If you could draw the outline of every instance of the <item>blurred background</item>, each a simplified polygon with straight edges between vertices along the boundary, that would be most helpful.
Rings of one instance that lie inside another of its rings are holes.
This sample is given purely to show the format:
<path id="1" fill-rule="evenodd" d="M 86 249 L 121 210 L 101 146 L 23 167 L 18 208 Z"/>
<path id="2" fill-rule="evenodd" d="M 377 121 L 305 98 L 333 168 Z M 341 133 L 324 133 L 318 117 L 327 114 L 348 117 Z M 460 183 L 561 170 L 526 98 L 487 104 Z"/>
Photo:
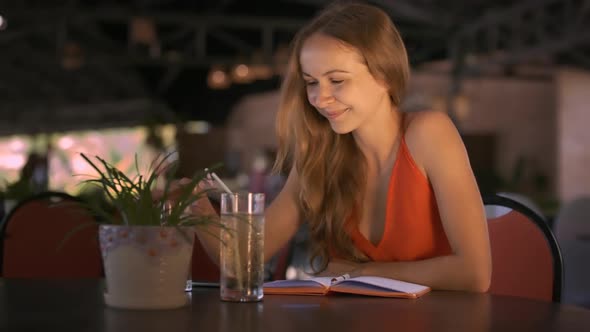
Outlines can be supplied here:
<path id="1" fill-rule="evenodd" d="M 267 192 L 271 200 L 282 185 L 282 176 L 269 174 L 277 147 L 274 126 L 279 87 L 290 41 L 299 27 L 328 2 L 321 0 L 219 0 L 215 1 L 149 0 L 0 0 L 0 189 L 10 200 L 20 200 L 36 192 L 50 190 L 81 194 L 78 175 L 93 173 L 79 156 L 80 152 L 101 156 L 132 175 L 135 153 L 145 165 L 158 154 L 174 151 L 181 165 L 178 176 L 186 176 L 220 161 L 225 166 L 218 172 L 231 187 Z M 482 193 L 512 194 L 545 216 L 550 226 L 565 205 L 590 194 L 590 93 L 590 0 L 382 0 L 371 2 L 385 9 L 398 27 L 407 45 L 413 72 L 410 89 L 402 107 L 409 112 L 432 108 L 449 113 L 463 136 Z"/>

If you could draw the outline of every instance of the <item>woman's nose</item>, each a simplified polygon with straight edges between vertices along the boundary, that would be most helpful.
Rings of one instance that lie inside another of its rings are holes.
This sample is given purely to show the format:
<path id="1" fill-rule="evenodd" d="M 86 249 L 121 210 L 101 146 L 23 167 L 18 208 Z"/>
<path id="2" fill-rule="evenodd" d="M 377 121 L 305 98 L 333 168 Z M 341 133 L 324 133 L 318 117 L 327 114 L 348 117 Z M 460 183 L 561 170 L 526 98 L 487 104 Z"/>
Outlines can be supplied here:
<path id="1" fill-rule="evenodd" d="M 330 88 L 326 86 L 323 87 L 319 85 L 315 100 L 315 106 L 319 108 L 324 108 L 334 101 L 334 98 L 332 92 Z"/>

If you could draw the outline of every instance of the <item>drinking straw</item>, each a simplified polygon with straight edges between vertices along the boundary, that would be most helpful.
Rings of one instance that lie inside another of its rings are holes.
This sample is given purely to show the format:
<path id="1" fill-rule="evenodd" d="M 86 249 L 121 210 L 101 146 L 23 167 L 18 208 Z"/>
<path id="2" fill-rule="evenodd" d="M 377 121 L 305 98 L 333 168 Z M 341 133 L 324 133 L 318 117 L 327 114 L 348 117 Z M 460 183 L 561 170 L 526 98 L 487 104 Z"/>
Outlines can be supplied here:
<path id="1" fill-rule="evenodd" d="M 221 187 L 225 192 L 229 194 L 233 194 L 233 193 L 225 183 L 213 172 L 209 172 L 209 168 L 205 168 L 205 172 L 209 173 L 213 178 Z"/>

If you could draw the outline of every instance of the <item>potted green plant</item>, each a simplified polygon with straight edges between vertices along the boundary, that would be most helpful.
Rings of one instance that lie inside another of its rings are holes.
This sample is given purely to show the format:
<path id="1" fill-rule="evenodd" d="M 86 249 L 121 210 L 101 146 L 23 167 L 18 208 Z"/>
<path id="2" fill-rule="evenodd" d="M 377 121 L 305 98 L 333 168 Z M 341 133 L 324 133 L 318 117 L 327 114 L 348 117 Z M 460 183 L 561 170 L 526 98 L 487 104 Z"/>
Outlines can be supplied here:
<path id="1" fill-rule="evenodd" d="M 214 225 L 222 227 L 216 216 L 198 215 L 185 212 L 198 200 L 205 197 L 210 189 L 200 189 L 199 184 L 208 174 L 204 171 L 198 172 L 180 187 L 175 188 L 171 187 L 173 177 L 178 165 L 176 161 L 168 162 L 170 155 L 156 158 L 145 175 L 139 171 L 137 156 L 135 161 L 137 174 L 132 179 L 100 157 L 95 157 L 93 161 L 85 155 L 80 155 L 98 172 L 98 176 L 81 182 L 98 186 L 106 193 L 110 205 L 115 208 L 115 213 L 110 213 L 97 205 L 88 204 L 88 208 L 104 222 L 99 227 L 99 240 L 106 278 L 105 304 L 116 307 L 139 309 L 158 309 L 179 307 L 188 303 L 188 296 L 185 291 L 185 287 L 191 264 L 195 227 Z M 155 195 L 155 184 L 163 181 L 159 194 Z"/>

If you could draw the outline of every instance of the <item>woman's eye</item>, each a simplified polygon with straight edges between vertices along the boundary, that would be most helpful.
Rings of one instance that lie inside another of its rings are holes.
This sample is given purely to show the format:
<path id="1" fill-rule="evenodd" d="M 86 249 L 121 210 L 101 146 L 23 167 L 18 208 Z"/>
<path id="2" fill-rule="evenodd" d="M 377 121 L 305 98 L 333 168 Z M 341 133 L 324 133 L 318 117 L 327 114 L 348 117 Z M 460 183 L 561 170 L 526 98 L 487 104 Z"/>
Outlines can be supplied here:
<path id="1" fill-rule="evenodd" d="M 335 79 L 331 80 L 331 83 L 336 84 L 340 84 L 344 81 L 342 80 L 333 80 Z"/>
<path id="2" fill-rule="evenodd" d="M 308 86 L 312 86 L 317 84 L 317 82 L 315 81 L 305 81 L 305 85 Z"/>

